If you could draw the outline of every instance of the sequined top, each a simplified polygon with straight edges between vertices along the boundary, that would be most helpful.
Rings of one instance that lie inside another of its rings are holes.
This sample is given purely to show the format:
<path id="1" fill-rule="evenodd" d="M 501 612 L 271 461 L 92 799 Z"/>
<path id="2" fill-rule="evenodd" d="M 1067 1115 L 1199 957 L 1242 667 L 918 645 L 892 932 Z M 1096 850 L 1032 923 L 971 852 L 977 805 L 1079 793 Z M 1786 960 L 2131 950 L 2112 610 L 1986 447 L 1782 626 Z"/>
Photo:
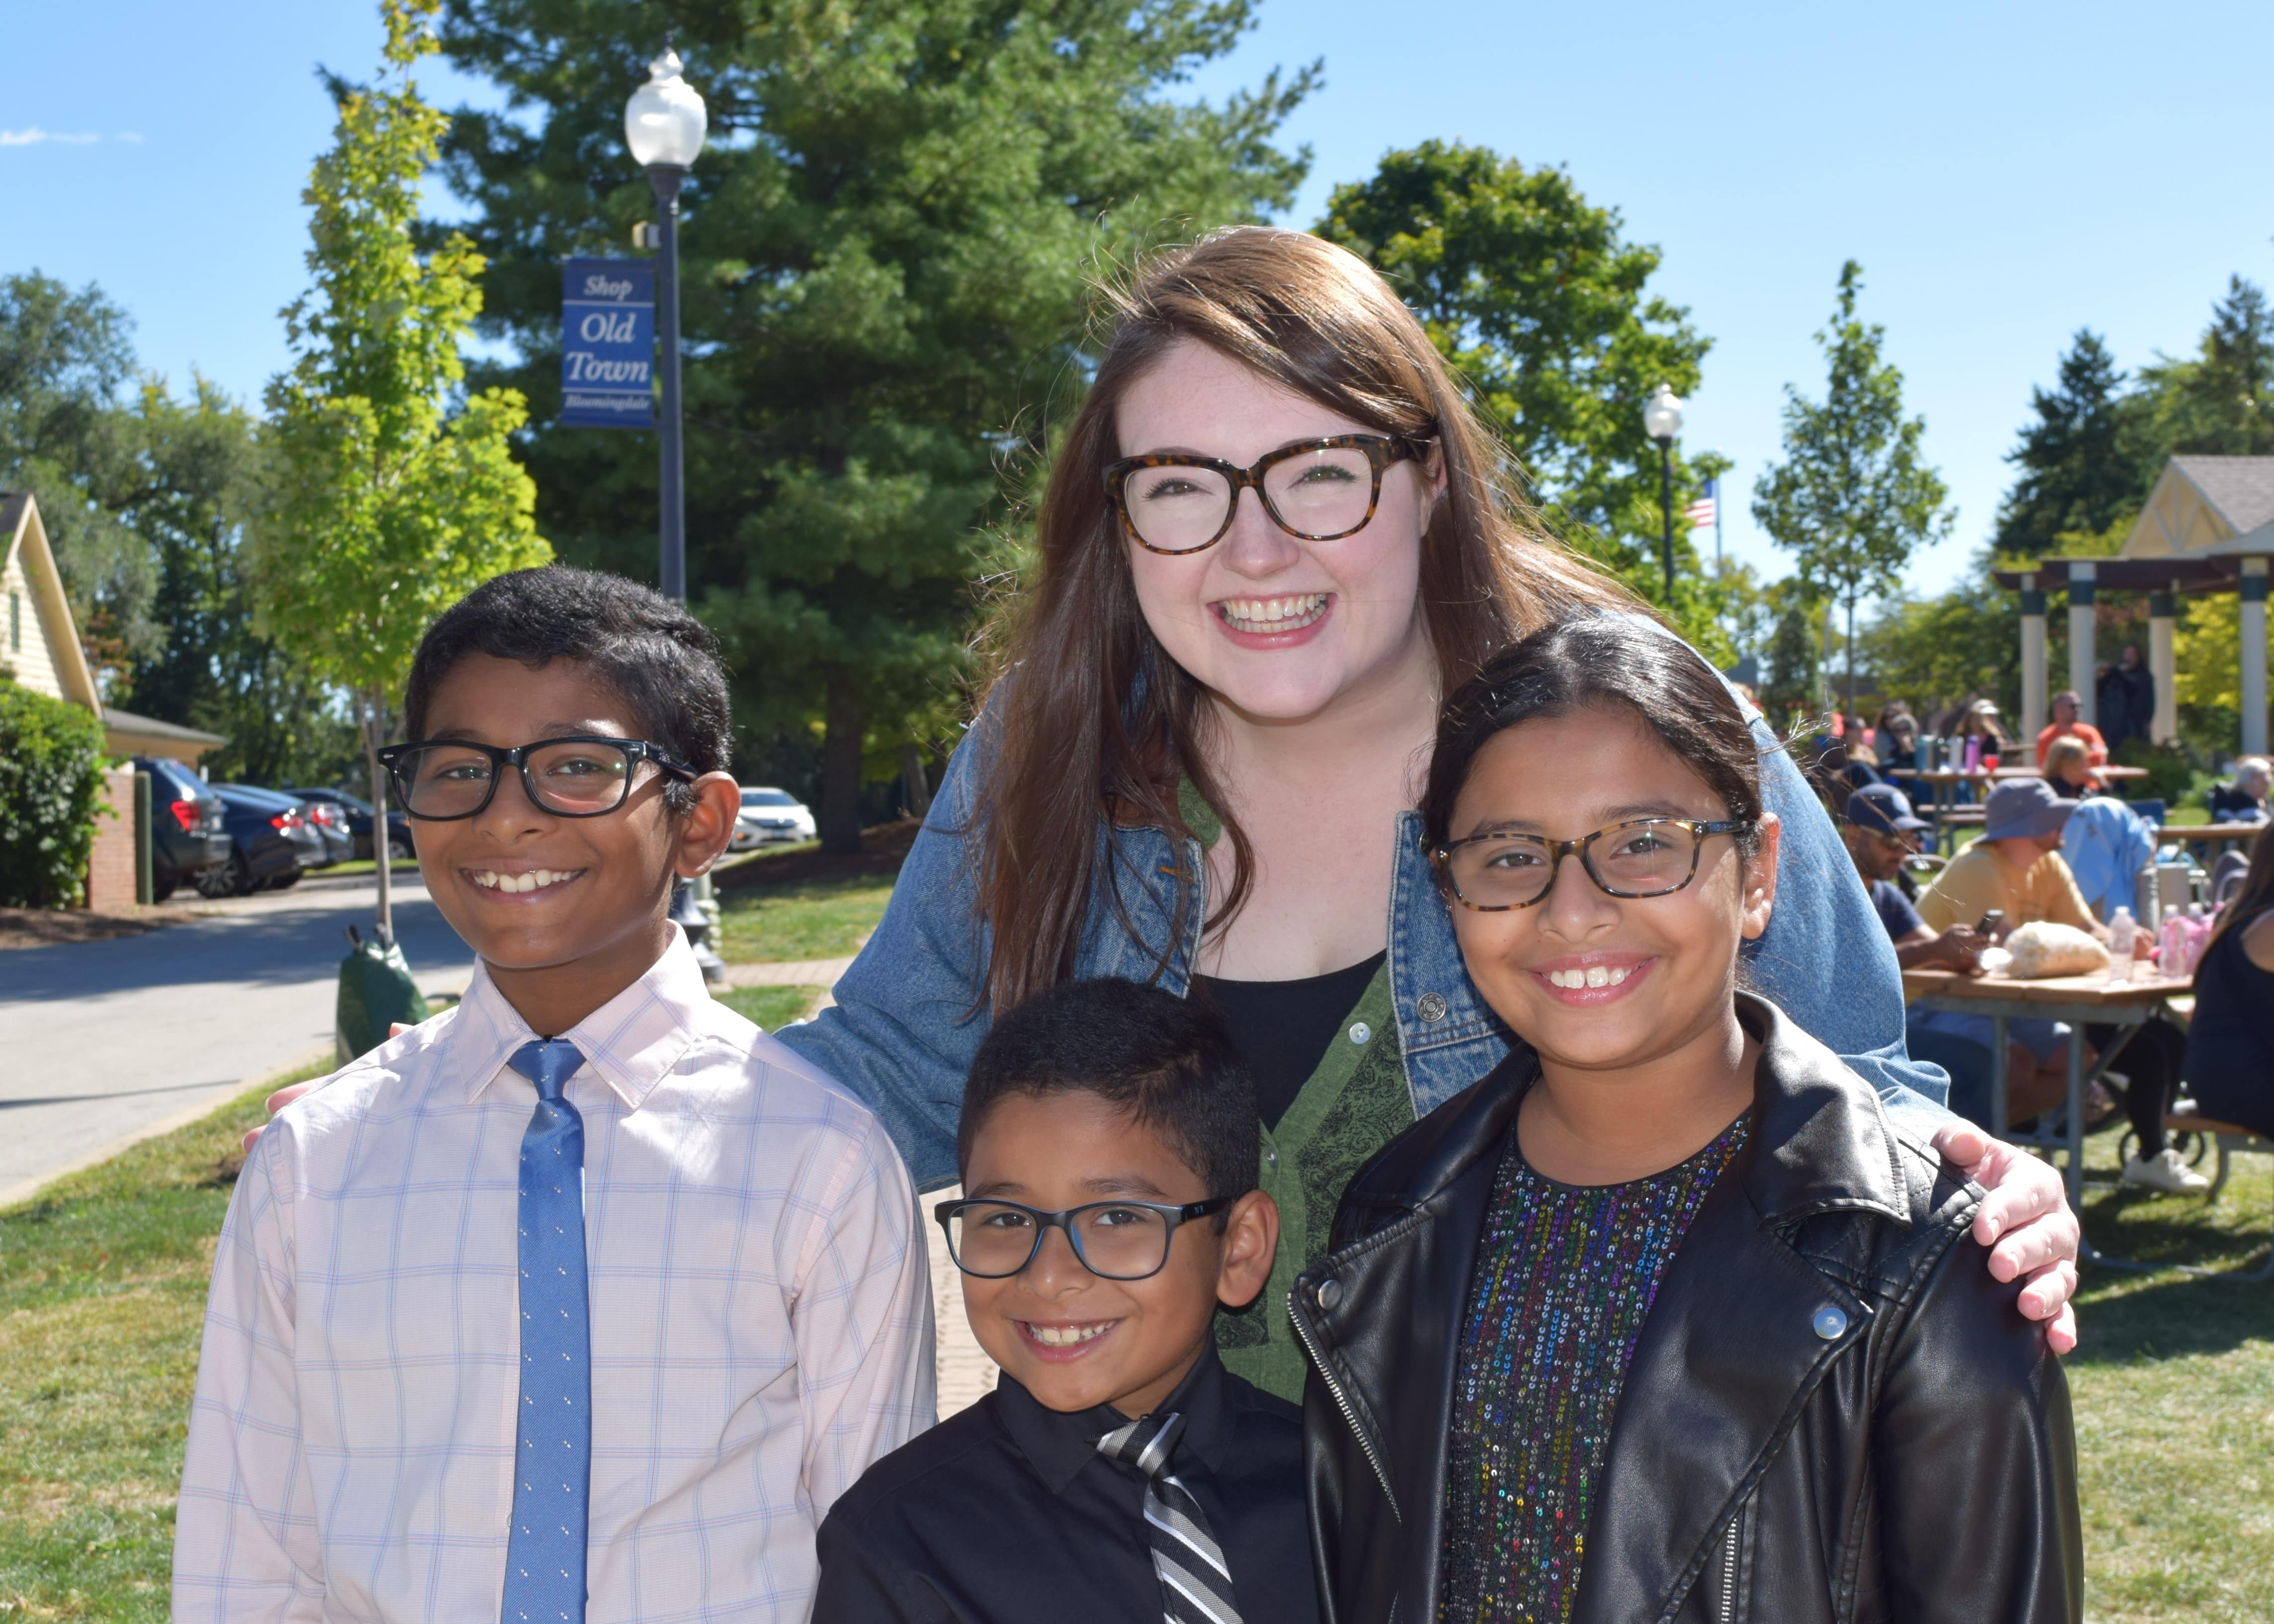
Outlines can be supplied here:
<path id="1" fill-rule="evenodd" d="M 1582 1187 L 1557 1184 L 1532 1169 L 1512 1141 L 1495 1184 L 1464 1320 L 1449 1437 L 1442 1619 L 1451 1624 L 1559 1624 L 1568 1618 L 1585 1560 L 1585 1536 L 1624 1376 L 1665 1269 L 1707 1192 L 1747 1139 L 1748 1115 L 1683 1164 L 1626 1184 Z"/>

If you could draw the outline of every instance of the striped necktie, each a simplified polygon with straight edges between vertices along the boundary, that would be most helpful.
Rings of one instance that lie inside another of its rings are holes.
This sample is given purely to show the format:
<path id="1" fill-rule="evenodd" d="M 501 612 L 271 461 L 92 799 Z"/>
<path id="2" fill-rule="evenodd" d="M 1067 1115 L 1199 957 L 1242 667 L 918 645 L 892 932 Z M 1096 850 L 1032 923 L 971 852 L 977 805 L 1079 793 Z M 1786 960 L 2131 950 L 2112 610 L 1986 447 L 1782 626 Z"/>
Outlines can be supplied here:
<path id="1" fill-rule="evenodd" d="M 590 1485 L 590 1326 L 583 1200 L 584 1145 L 582 1116 L 565 1098 L 565 1084 L 584 1062 L 580 1052 L 566 1040 L 539 1040 L 522 1046 L 507 1064 L 538 1085 L 538 1101 L 522 1143 L 519 1177 L 520 1391 L 513 1500 L 501 1624 L 582 1624 L 585 1615 L 587 1522 Z"/>
<path id="2" fill-rule="evenodd" d="M 1240 1624 L 1231 1579 L 1223 1553 L 1195 1498 L 1168 1467 L 1185 1423 L 1178 1413 L 1144 1417 L 1103 1436 L 1096 1446 L 1102 1454 L 1135 1467 L 1148 1480 L 1143 1508 L 1155 1572 L 1161 1586 L 1165 1624 Z"/>

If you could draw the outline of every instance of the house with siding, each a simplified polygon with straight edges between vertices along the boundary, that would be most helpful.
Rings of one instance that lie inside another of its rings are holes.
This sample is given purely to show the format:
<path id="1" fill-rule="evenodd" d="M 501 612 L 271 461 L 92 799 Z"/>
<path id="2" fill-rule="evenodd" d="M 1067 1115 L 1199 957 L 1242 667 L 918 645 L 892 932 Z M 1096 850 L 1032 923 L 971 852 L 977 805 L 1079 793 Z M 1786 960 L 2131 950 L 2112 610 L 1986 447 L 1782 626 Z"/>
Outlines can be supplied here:
<path id="1" fill-rule="evenodd" d="M 228 743 L 223 736 L 106 706 L 82 646 L 34 497 L 27 492 L 0 492 L 0 538 L 5 538 L 4 561 L 0 561 L 0 659 L 23 688 L 85 707 L 103 719 L 110 754 L 170 757 L 196 766 L 203 756 Z"/>

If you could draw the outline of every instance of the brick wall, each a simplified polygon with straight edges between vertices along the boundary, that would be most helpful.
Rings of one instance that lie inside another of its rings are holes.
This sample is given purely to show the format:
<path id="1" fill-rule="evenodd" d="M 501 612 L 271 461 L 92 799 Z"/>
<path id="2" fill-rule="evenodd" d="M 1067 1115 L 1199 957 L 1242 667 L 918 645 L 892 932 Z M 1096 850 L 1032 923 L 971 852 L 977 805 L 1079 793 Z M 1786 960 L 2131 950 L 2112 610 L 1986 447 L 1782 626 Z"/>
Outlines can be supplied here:
<path id="1" fill-rule="evenodd" d="M 98 811 L 95 839 L 91 852 L 86 907 L 99 911 L 131 912 L 136 904 L 137 874 L 134 832 L 134 801 L 135 773 L 130 767 L 105 773 L 103 804 L 110 815 Z"/>

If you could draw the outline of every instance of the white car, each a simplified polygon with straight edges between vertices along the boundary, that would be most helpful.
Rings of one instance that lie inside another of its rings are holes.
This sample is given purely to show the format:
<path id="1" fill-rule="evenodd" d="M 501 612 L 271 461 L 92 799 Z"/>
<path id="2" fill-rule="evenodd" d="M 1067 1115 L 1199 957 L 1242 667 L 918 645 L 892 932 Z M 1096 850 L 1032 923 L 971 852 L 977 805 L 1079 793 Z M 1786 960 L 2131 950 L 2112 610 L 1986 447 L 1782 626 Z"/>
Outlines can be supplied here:
<path id="1" fill-rule="evenodd" d="M 809 840 L 817 837 L 813 812 L 786 792 L 775 787 L 743 788 L 741 793 L 742 806 L 729 849 L 746 852 L 764 845 Z"/>

